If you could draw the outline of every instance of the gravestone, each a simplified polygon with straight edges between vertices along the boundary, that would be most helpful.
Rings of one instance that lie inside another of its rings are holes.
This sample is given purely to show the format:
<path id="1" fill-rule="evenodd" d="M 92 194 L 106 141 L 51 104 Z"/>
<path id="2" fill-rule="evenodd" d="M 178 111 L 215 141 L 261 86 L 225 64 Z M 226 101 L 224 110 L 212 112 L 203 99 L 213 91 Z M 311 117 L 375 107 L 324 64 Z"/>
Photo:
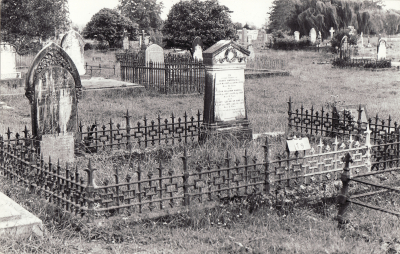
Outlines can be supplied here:
<path id="1" fill-rule="evenodd" d="M 341 41 L 340 48 L 340 57 L 341 59 L 350 58 L 350 52 L 349 48 L 348 39 L 346 35 L 344 36 L 343 37 Z"/>
<path id="2" fill-rule="evenodd" d="M 193 55 L 193 59 L 197 59 L 198 61 L 202 61 L 203 59 L 203 53 L 202 49 L 203 45 L 201 38 L 202 37 L 197 36 L 193 41 L 192 46 Z"/>
<path id="3" fill-rule="evenodd" d="M 2 43 L 0 46 L 0 56 L 1 60 L 0 71 L 0 78 L 1 80 L 6 79 L 14 79 L 21 78 L 21 73 L 16 71 L 16 52 L 15 47 L 9 44 Z"/>
<path id="4" fill-rule="evenodd" d="M 251 54 L 247 57 L 251 60 L 254 60 L 255 56 L 255 53 L 254 48 L 252 44 L 249 44 L 247 48 L 250 53 Z"/>
<path id="5" fill-rule="evenodd" d="M 67 53 L 59 46 L 54 43 L 51 43 L 46 46 L 38 53 L 29 69 L 26 79 L 26 90 L 25 95 L 29 100 L 31 107 L 32 134 L 36 140 L 40 141 L 40 151 L 46 162 L 50 155 L 53 162 L 59 160 L 65 162 L 72 162 L 74 159 L 74 140 L 77 129 L 77 105 L 82 89 L 80 76 L 76 67 L 73 61 Z"/>
<path id="6" fill-rule="evenodd" d="M 201 132 L 201 139 L 205 139 L 211 135 L 233 135 L 240 139 L 252 139 L 252 130 L 247 115 L 244 87 L 244 70 L 246 66 L 246 62 L 250 52 L 240 45 L 230 40 L 221 40 L 203 52 L 203 62 L 205 66 L 206 72 L 204 100 L 204 114 Z"/>
<path id="7" fill-rule="evenodd" d="M 149 62 L 158 63 L 164 64 L 164 57 L 163 48 L 156 44 L 151 44 L 145 51 L 145 61 L 147 65 Z"/>
<path id="8" fill-rule="evenodd" d="M 363 33 L 362 31 L 360 36 L 361 42 L 360 41 L 361 44 L 361 48 L 365 47 L 364 46 L 363 41 Z"/>
<path id="9" fill-rule="evenodd" d="M 384 39 L 380 39 L 378 43 L 377 54 L 377 60 L 385 60 L 386 58 L 386 40 Z"/>
<path id="10" fill-rule="evenodd" d="M 299 31 L 295 31 L 294 33 L 295 41 L 299 41 L 300 37 L 300 32 Z"/>
<path id="11" fill-rule="evenodd" d="M 84 41 L 80 34 L 74 30 L 70 30 L 69 32 L 64 35 L 62 40 L 61 41 L 61 46 L 74 62 L 75 65 L 79 73 L 79 75 L 83 75 L 86 73 L 84 59 Z"/>
<path id="12" fill-rule="evenodd" d="M 248 39 L 248 35 L 247 30 L 246 28 L 243 28 L 242 37 L 242 41 L 241 45 L 246 46 L 247 46 Z"/>
<path id="13" fill-rule="evenodd" d="M 311 43 L 313 43 L 313 45 L 316 41 L 316 35 L 317 37 L 316 32 L 316 30 L 313 28 L 311 29 L 309 34 Z"/>
<path id="14" fill-rule="evenodd" d="M 123 40 L 123 49 L 125 50 L 129 50 L 129 45 L 130 47 L 129 43 L 129 40 L 128 36 L 125 36 Z"/>
<path id="15" fill-rule="evenodd" d="M 332 26 L 330 30 L 329 29 L 330 35 L 330 36 L 331 41 L 333 39 L 333 35 L 335 31 Z"/>

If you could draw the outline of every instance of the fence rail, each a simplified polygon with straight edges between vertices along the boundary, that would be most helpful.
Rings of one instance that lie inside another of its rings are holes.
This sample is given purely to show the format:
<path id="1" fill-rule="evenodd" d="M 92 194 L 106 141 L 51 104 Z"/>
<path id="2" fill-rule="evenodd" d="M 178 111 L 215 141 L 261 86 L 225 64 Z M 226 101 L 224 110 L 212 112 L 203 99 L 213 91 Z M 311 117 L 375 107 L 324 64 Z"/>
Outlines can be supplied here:
<path id="1" fill-rule="evenodd" d="M 205 68 L 201 61 L 183 56 L 174 56 L 170 55 L 165 57 L 164 63 L 151 62 L 145 62 L 143 57 L 139 54 L 119 54 L 116 58 L 120 61 L 121 75 L 121 80 L 136 83 L 143 85 L 148 89 L 157 91 L 168 94 L 169 93 L 177 94 L 200 93 L 204 93 L 205 72 Z"/>

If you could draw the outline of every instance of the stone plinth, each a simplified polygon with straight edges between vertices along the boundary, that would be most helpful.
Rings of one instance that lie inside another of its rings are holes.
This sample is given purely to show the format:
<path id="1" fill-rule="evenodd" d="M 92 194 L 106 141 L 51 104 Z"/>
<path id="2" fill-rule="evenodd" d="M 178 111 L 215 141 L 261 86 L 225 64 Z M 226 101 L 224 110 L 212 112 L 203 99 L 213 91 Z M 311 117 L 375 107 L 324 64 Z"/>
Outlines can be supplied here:
<path id="1" fill-rule="evenodd" d="M 0 192 L 0 236 L 5 235 L 9 235 L 13 237 L 27 237 L 33 234 L 42 238 L 43 234 L 43 228 L 42 221 L 38 218 L 26 210 L 4 194 Z"/>
<path id="2" fill-rule="evenodd" d="M 218 42 L 203 52 L 203 59 L 206 69 L 206 77 L 204 101 L 204 112 L 201 138 L 203 139 L 210 135 L 226 134 L 235 136 L 241 139 L 251 139 L 252 135 L 252 131 L 247 116 L 244 88 L 244 70 L 246 66 L 246 61 L 251 52 L 237 44 L 229 40 L 223 40 Z"/>

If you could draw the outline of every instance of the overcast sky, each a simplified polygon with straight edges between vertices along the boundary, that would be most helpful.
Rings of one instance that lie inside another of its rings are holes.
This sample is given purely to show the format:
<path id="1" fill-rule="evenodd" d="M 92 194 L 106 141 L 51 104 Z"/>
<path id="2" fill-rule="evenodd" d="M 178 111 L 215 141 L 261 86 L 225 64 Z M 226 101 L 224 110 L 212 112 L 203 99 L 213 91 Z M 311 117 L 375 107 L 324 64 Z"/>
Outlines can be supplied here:
<path id="1" fill-rule="evenodd" d="M 267 18 L 267 12 L 268 12 L 273 0 L 219 0 L 219 3 L 228 7 L 232 11 L 231 16 L 233 22 L 240 22 L 243 24 L 247 23 L 255 25 L 260 28 L 264 25 Z M 81 27 L 85 26 L 90 20 L 93 15 L 103 8 L 115 8 L 118 4 L 118 0 L 69 0 L 69 5 L 70 17 L 73 23 L 78 25 Z M 165 20 L 172 6 L 181 0 L 163 0 L 164 8 L 161 18 Z M 396 9 L 400 10 L 400 0 L 385 0 L 386 7 L 390 9 Z M 160 3 L 160 0 L 156 1 Z"/>

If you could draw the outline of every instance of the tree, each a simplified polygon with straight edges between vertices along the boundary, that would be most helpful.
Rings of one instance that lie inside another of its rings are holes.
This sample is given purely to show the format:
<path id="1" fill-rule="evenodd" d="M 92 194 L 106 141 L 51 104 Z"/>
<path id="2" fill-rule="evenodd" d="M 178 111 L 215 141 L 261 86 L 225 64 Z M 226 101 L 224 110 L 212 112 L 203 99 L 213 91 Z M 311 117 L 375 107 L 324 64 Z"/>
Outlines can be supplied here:
<path id="1" fill-rule="evenodd" d="M 239 22 L 236 22 L 233 24 L 236 30 L 241 30 L 243 28 L 243 24 Z"/>
<path id="2" fill-rule="evenodd" d="M 92 16 L 90 21 L 84 29 L 83 34 L 84 38 L 91 39 L 95 39 L 100 42 L 108 42 L 109 47 L 113 48 L 118 46 L 121 42 L 123 38 L 125 31 L 131 36 L 131 39 L 137 35 L 137 24 L 135 24 L 129 19 L 119 14 L 116 10 L 112 10 L 107 8 L 102 8 L 99 12 Z"/>
<path id="3" fill-rule="evenodd" d="M 283 31 L 290 30 L 288 26 L 287 25 L 287 21 L 292 10 L 294 10 L 295 6 L 295 1 L 293 0 L 274 0 L 271 7 L 270 8 L 270 12 L 268 12 L 269 16 L 269 20 L 267 32 L 271 33 L 274 31 L 281 30 Z"/>
<path id="4" fill-rule="evenodd" d="M 217 0 L 208 0 L 204 1 L 196 0 L 190 1 L 181 1 L 173 5 L 164 24 L 163 31 L 165 43 L 170 47 L 179 47 L 191 50 L 193 40 L 196 36 L 200 36 L 205 47 L 209 47 L 218 41 L 224 39 L 236 39 L 237 37 L 234 26 L 230 17 L 230 10 L 225 6 L 219 4 Z"/>
<path id="5" fill-rule="evenodd" d="M 159 31 L 162 25 L 162 20 L 160 16 L 163 6 L 162 2 L 159 4 L 157 4 L 156 0 L 119 0 L 118 10 L 126 17 L 127 17 L 133 22 L 138 24 L 140 30 L 147 30 L 149 33 L 151 29 L 152 30 Z"/>
<path id="6" fill-rule="evenodd" d="M 2 40 L 12 44 L 20 51 L 21 50 L 29 49 L 32 45 L 36 43 L 40 45 L 41 40 L 45 40 L 69 29 L 70 21 L 69 22 L 68 0 L 1 0 L 1 36 Z"/>

